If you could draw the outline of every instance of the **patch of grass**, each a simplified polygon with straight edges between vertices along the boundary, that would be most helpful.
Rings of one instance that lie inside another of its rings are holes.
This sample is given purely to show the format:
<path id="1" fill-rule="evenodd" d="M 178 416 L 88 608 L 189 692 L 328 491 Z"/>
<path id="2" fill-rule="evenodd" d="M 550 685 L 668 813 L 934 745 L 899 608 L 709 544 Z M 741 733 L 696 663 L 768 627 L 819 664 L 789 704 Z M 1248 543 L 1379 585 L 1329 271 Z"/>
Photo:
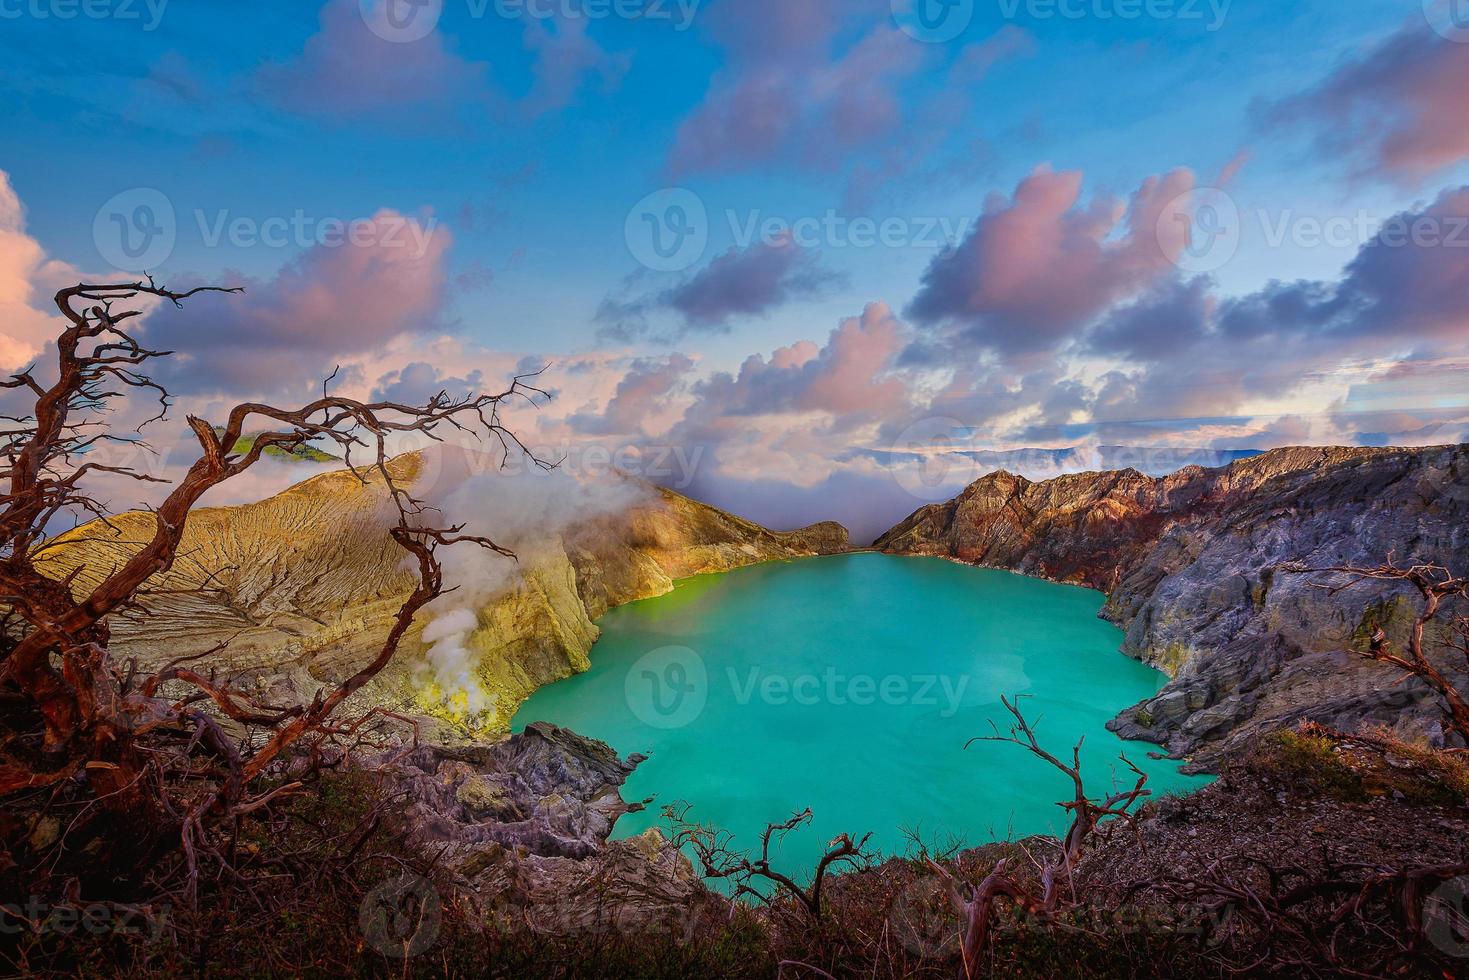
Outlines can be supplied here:
<path id="1" fill-rule="evenodd" d="M 1382 763 L 1364 777 L 1370 792 L 1375 795 L 1400 794 L 1405 801 L 1412 804 L 1454 806 L 1469 802 L 1469 764 L 1462 755 L 1403 740 L 1388 729 L 1380 729 L 1367 735 L 1375 746 L 1382 750 Z"/>
<path id="2" fill-rule="evenodd" d="M 1469 802 L 1469 763 L 1461 755 L 1406 741 L 1385 727 L 1351 736 L 1309 723 L 1294 730 L 1284 730 L 1262 737 L 1248 763 L 1260 775 L 1285 784 L 1301 795 L 1317 795 L 1355 803 L 1389 795 L 1410 805 L 1453 806 Z"/>
<path id="3" fill-rule="evenodd" d="M 1359 773 L 1341 759 L 1336 751 L 1336 742 L 1328 736 L 1310 731 L 1281 730 L 1262 737 L 1250 762 L 1251 768 L 1264 777 L 1284 783 L 1302 795 L 1320 795 L 1348 802 L 1365 802 L 1369 797 Z"/>
<path id="4" fill-rule="evenodd" d="M 1400 639 L 1406 635 L 1417 615 L 1416 608 L 1403 596 L 1397 595 L 1369 604 L 1353 631 L 1352 640 L 1359 649 L 1367 647 L 1375 630 L 1380 626 L 1391 638 Z"/>
<path id="5" fill-rule="evenodd" d="M 309 445 L 303 445 L 291 451 L 278 446 L 270 446 L 263 451 L 263 455 L 276 458 L 310 462 L 332 462 L 337 460 L 336 456 Z M 232 454 L 246 454 L 253 448 L 257 435 L 246 435 L 239 438 L 231 450 Z M 223 435 L 224 431 L 222 427 L 214 426 L 216 434 Z"/>

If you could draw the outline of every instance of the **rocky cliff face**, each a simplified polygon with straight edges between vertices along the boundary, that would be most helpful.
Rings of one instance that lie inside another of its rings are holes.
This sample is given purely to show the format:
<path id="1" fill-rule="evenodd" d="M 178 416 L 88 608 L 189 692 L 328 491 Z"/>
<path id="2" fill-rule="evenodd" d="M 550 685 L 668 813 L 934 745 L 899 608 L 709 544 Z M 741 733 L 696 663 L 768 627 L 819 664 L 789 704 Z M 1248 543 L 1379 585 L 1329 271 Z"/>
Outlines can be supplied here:
<path id="1" fill-rule="evenodd" d="M 1190 467 L 1156 480 L 1132 470 L 1071 475 L 1036 484 L 1003 472 L 987 475 L 945 504 L 924 507 L 880 537 L 875 547 L 892 553 L 934 555 L 1097 588 L 1110 596 L 1102 615 L 1127 630 L 1123 650 L 1168 672 L 1174 679 L 1158 697 L 1124 712 L 1112 726 L 1127 737 L 1151 739 L 1204 767 L 1262 727 L 1277 727 L 1307 716 L 1346 727 L 1379 721 L 1434 740 L 1442 739 L 1437 704 L 1426 689 L 1353 654 L 1368 614 L 1400 627 L 1413 607 L 1403 591 L 1372 582 L 1333 596 L 1311 585 L 1321 577 L 1286 572 L 1286 565 L 1380 564 L 1392 553 L 1398 562 L 1431 561 L 1461 569 L 1469 567 L 1469 446 L 1416 449 L 1280 449 L 1218 469 Z"/>
<path id="2" fill-rule="evenodd" d="M 278 702 L 305 697 L 355 671 L 375 651 L 414 580 L 388 530 L 391 524 L 381 481 L 362 482 L 346 471 L 315 477 L 257 504 L 199 510 L 189 518 L 179 558 L 143 612 L 113 619 L 113 650 L 120 659 L 136 657 L 144 669 L 225 644 L 208 662 L 223 676 L 238 676 L 243 687 Z M 668 592 L 676 579 L 750 564 L 847 550 L 846 531 L 829 523 L 791 532 L 776 532 L 651 485 L 638 506 L 561 530 L 526 553 L 512 586 L 480 603 L 469 643 L 476 680 L 494 700 L 495 712 L 475 719 L 477 737 L 504 730 L 519 703 L 538 687 L 588 667 L 588 653 L 599 632 L 593 621 L 612 606 Z M 130 555 L 153 532 L 152 516 L 132 512 L 64 534 L 47 553 L 46 572 L 60 579 L 78 569 L 75 588 L 84 591 Z M 422 617 L 395 661 L 358 699 L 448 722 L 465 722 L 425 677 Z M 424 462 L 411 455 L 393 461 L 395 479 L 411 487 Z M 451 742 L 458 733 L 452 724 L 427 734 Z"/>

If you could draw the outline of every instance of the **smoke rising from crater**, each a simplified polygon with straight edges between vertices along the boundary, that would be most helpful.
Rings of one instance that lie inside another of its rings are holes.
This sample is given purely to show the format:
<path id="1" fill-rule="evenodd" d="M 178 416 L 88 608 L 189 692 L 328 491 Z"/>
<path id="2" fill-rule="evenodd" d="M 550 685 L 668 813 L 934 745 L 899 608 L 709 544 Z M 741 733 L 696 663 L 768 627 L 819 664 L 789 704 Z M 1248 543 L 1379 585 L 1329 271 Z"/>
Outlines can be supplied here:
<path id="1" fill-rule="evenodd" d="M 494 695 L 484 690 L 477 677 L 478 654 L 472 647 L 472 637 L 479 627 L 479 611 L 521 585 L 526 572 L 559 553 L 563 536 L 581 526 L 657 500 L 650 488 L 616 474 L 579 478 L 561 470 L 505 473 L 496 471 L 441 475 L 425 493 L 426 502 L 442 511 L 445 521 L 464 525 L 464 534 L 485 536 L 516 553 L 514 560 L 467 542 L 439 551 L 447 592 L 428 606 L 423 638 L 427 645 L 425 682 L 432 682 L 440 699 L 456 712 L 478 719 L 495 711 Z"/>

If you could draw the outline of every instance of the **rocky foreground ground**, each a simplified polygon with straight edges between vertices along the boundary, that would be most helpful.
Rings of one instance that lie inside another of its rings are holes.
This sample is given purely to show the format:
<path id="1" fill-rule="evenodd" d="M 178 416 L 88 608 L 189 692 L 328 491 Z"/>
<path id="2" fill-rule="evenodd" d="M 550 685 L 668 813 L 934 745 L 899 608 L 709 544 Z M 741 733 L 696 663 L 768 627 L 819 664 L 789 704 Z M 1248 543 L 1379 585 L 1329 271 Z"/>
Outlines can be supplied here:
<path id="1" fill-rule="evenodd" d="M 467 749 L 412 745 L 340 763 L 294 804 L 244 821 L 234 830 L 232 874 L 205 882 L 198 910 L 144 907 L 137 932 L 59 938 L 46 932 L 23 953 L 36 972 L 88 972 L 87 962 L 111 975 L 344 975 L 540 977 L 963 977 L 958 949 L 965 926 L 936 869 L 967 885 L 978 884 L 1004 860 L 1026 887 L 1039 888 L 1036 869 L 1055 855 L 1059 842 L 1039 837 L 972 848 L 927 842 L 828 877 L 820 919 L 789 898 L 735 902 L 706 886 L 684 855 L 656 830 L 628 840 L 607 840 L 616 817 L 627 808 L 618 791 L 637 762 L 563 729 L 538 724 L 497 745 Z M 1271 735 L 1226 764 L 1221 779 L 1190 797 L 1153 799 L 1132 820 L 1108 822 L 1094 835 L 1054 914 L 1039 915 L 1002 900 L 975 975 L 1021 977 L 1460 976 L 1469 965 L 1469 768 L 1451 756 L 1396 741 L 1384 733 L 1345 734 L 1310 726 Z M 778 867 L 803 882 L 812 869 Z M 1038 761 L 1037 778 L 1056 778 Z"/>

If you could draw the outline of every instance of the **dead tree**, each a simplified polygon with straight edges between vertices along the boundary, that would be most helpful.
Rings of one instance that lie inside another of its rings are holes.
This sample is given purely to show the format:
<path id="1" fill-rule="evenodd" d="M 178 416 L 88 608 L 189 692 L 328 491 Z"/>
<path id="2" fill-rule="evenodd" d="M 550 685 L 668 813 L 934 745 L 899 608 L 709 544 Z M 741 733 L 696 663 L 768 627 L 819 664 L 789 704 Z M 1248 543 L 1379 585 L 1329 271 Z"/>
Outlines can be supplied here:
<path id="1" fill-rule="evenodd" d="M 1169 875 L 1136 883 L 1128 890 L 1128 900 L 1143 894 L 1198 911 L 1202 922 L 1216 924 L 1210 943 L 1228 945 L 1231 958 L 1246 961 L 1233 973 L 1269 975 L 1320 974 L 1323 964 L 1346 976 L 1387 976 L 1423 973 L 1434 957 L 1434 929 L 1454 930 L 1443 938 L 1457 946 L 1462 940 L 1462 887 L 1469 865 L 1462 862 L 1396 868 L 1325 854 L 1319 867 L 1306 867 L 1282 855 L 1267 860 L 1249 855 L 1228 855 L 1211 862 L 1201 874 L 1190 876 Z"/>
<path id="2" fill-rule="evenodd" d="M 1014 720 L 1007 733 L 979 737 L 970 741 L 997 741 L 1017 744 L 1067 775 L 1073 783 L 1073 799 L 1057 804 L 1073 817 L 1071 825 L 1061 842 L 1058 855 L 1039 866 L 1039 890 L 1010 871 L 1008 862 L 1001 859 L 983 880 L 974 886 L 957 878 L 950 869 L 929 857 L 928 866 L 938 875 L 963 926 L 961 953 L 966 978 L 980 973 L 979 958 L 990 942 L 999 901 L 1006 900 L 1033 917 L 1050 918 L 1075 896 L 1071 889 L 1073 873 L 1096 826 L 1109 817 L 1128 817 L 1134 804 L 1150 795 L 1145 786 L 1148 777 L 1122 755 L 1121 760 L 1137 778 L 1135 786 L 1096 801 L 1087 794 L 1081 773 L 1080 751 L 1084 740 L 1079 740 L 1073 748 L 1069 765 L 1043 748 L 1015 701 L 1002 696 L 1001 701 Z"/>
<path id="3" fill-rule="evenodd" d="M 169 409 L 169 393 L 146 373 L 149 363 L 172 352 L 147 349 L 126 329 L 150 297 L 180 306 L 198 292 L 238 292 L 209 286 L 175 293 L 148 282 L 84 284 L 61 290 L 54 299 L 67 324 L 55 341 L 55 378 L 44 383 L 31 368 L 0 384 L 35 400 L 30 410 L 7 416 L 0 431 L 4 492 L 0 508 L 0 799 L 5 807 L 64 791 L 91 800 L 88 809 L 109 812 L 115 821 L 170 826 L 180 834 L 193 877 L 204 831 L 212 822 L 258 809 L 292 788 L 289 783 L 259 792 L 259 778 L 303 741 L 348 731 L 331 723 L 332 714 L 391 661 L 418 610 L 445 590 L 437 549 L 461 542 L 514 557 L 487 537 L 467 535 L 398 484 L 386 464 L 394 435 L 411 432 L 436 439 L 441 428 L 497 440 L 506 452 L 524 449 L 499 418 L 507 400 L 538 393 L 519 377 L 501 394 L 455 399 L 442 392 L 421 406 L 355 400 L 328 393 L 297 409 L 249 402 L 231 409 L 221 432 L 192 415 L 187 420 L 201 453 L 153 510 L 153 535 L 90 589 L 78 589 L 76 570 L 58 581 L 37 569 L 48 548 L 48 527 L 63 514 L 91 515 L 106 520 L 106 508 L 86 490 L 88 476 L 103 473 L 149 482 L 165 482 L 129 466 L 100 462 L 98 449 L 109 444 L 141 445 L 141 434 L 113 432 L 103 415 L 113 402 L 142 391 L 159 397 L 159 420 Z M 245 472 L 269 450 L 293 451 L 314 441 L 334 444 L 359 479 L 381 480 L 397 512 L 391 535 L 415 563 L 419 579 L 373 658 L 348 678 L 301 706 L 261 705 L 202 672 L 178 664 L 152 676 L 138 676 L 115 662 L 109 651 L 109 617 L 140 608 L 151 582 L 174 566 L 190 511 L 207 491 Z M 227 736 L 219 716 L 258 730 L 254 740 Z M 244 445 L 240 439 L 257 428 L 265 429 Z"/>
<path id="4" fill-rule="evenodd" d="M 786 895 L 795 900 L 816 923 L 823 920 L 823 888 L 829 874 L 839 865 L 853 870 L 869 866 L 872 858 L 866 849 L 871 833 L 856 840 L 844 833 L 830 841 L 816 865 L 809 883 L 804 886 L 771 865 L 771 847 L 793 831 L 809 823 L 813 815 L 809 807 L 783 822 L 770 824 L 762 831 L 759 857 L 732 848 L 732 835 L 728 832 L 687 821 L 688 804 L 675 804 L 663 808 L 663 815 L 672 827 L 672 841 L 678 848 L 692 850 L 705 877 L 730 881 L 736 887 L 732 898 L 747 896 L 766 903 L 773 897 L 754 885 L 757 880 L 775 886 L 777 896 Z"/>
<path id="5" fill-rule="evenodd" d="M 1445 567 L 1433 563 L 1398 567 L 1390 554 L 1386 563 L 1374 567 L 1342 566 L 1319 568 L 1292 568 L 1297 572 L 1343 576 L 1347 579 L 1339 584 L 1311 583 L 1333 596 L 1367 581 L 1397 582 L 1411 585 L 1421 597 L 1422 605 L 1409 633 L 1406 656 L 1398 651 L 1381 623 L 1371 622 L 1372 633 L 1363 654 L 1369 659 L 1396 667 L 1424 682 L 1443 698 L 1447 726 L 1469 745 L 1469 699 L 1430 658 L 1427 646 L 1427 630 L 1445 610 L 1445 604 L 1469 602 L 1469 578 L 1458 577 Z M 1450 637 L 1444 642 L 1444 649 L 1454 652 L 1469 669 L 1469 615 L 1461 612 L 1449 622 Z"/>

